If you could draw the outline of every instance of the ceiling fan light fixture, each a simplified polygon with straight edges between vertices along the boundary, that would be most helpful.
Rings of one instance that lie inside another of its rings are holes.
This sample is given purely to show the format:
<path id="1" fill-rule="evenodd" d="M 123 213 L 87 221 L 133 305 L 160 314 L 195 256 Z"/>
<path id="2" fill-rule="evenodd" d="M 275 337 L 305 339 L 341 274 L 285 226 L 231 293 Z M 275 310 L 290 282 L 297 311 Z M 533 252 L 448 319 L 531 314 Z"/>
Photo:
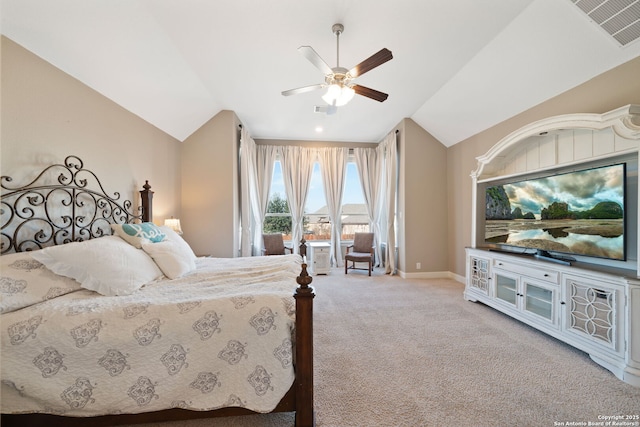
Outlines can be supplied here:
<path id="1" fill-rule="evenodd" d="M 353 83 L 353 80 L 392 59 L 392 52 L 385 47 L 349 70 L 339 65 L 339 36 L 344 30 L 344 25 L 337 23 L 331 28 L 336 37 L 336 67 L 330 67 L 311 46 L 300 46 L 297 50 L 317 68 L 322 71 L 325 77 L 325 83 L 311 85 L 281 92 L 284 97 L 328 87 L 326 94 L 321 97 L 329 106 L 333 107 L 332 111 L 335 112 L 336 107 L 345 105 L 357 94 L 381 102 L 387 100 L 388 94 Z"/>
<path id="2" fill-rule="evenodd" d="M 326 94 L 321 97 L 328 105 L 343 106 L 347 104 L 355 95 L 355 91 L 351 88 L 347 86 L 336 84 L 331 84 L 328 88 Z"/>

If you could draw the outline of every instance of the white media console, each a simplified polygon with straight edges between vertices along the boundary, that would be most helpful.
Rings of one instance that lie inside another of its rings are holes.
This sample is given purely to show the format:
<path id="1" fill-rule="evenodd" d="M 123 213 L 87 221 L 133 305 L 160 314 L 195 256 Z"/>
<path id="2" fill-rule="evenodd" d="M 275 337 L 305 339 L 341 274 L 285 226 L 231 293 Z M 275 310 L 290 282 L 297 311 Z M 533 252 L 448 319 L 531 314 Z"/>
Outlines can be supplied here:
<path id="1" fill-rule="evenodd" d="M 537 260 L 531 256 L 510 254 L 479 249 L 467 248 L 467 280 L 464 296 L 467 300 L 481 302 L 588 353 L 594 361 L 608 369 L 625 382 L 640 387 L 640 279 L 626 277 L 625 272 L 612 269 L 605 272 L 590 267 L 568 266 L 546 261 Z"/>
<path id="2" fill-rule="evenodd" d="M 634 206 L 628 206 L 626 233 L 632 234 L 632 247 L 625 262 L 609 262 L 579 258 L 577 262 L 565 265 L 527 255 L 492 250 L 485 248 L 483 227 L 485 203 L 484 188 L 500 180 L 584 164 L 591 162 L 624 156 L 637 156 L 640 148 L 640 106 L 631 105 L 603 114 L 579 114 L 558 116 L 532 123 L 507 136 L 478 159 L 478 168 L 472 173 L 473 185 L 473 220 L 472 246 L 466 249 L 466 283 L 464 296 L 467 300 L 481 302 L 588 353 L 593 360 L 609 370 L 624 382 L 640 387 L 640 275 L 638 225 L 639 186 L 632 187 Z"/>

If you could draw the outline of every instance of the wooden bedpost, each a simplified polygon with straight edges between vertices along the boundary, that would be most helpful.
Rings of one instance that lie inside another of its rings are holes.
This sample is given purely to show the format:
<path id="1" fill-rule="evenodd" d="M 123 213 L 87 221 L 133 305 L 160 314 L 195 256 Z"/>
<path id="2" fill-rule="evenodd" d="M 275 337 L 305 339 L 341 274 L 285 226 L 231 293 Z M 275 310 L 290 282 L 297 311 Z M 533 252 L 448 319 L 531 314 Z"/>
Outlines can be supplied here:
<path id="1" fill-rule="evenodd" d="M 315 426 L 313 383 L 313 299 L 315 295 L 313 287 L 309 286 L 313 278 L 307 273 L 306 254 L 306 245 L 303 237 L 300 247 L 300 254 L 303 258 L 302 269 L 296 280 L 299 285 L 294 295 L 296 302 L 296 378 L 295 388 L 296 400 L 296 416 L 295 423 L 296 427 L 311 427 Z"/>
<path id="2" fill-rule="evenodd" d="M 149 185 L 148 180 L 146 180 L 142 190 L 140 192 L 141 196 L 142 212 L 142 222 L 152 222 L 153 217 L 152 210 L 152 201 L 154 192 L 150 190 L 151 186 Z"/>

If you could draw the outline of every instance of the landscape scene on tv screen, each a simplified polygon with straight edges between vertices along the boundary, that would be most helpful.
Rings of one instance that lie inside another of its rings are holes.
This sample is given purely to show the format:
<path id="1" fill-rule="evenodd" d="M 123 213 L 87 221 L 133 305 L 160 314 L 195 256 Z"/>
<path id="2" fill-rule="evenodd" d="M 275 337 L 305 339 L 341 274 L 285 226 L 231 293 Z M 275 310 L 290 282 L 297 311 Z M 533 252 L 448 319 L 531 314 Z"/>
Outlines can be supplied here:
<path id="1" fill-rule="evenodd" d="M 485 239 L 486 243 L 501 244 L 537 250 L 620 260 L 625 260 L 624 224 L 625 164 L 596 168 L 493 186 L 486 188 Z"/>

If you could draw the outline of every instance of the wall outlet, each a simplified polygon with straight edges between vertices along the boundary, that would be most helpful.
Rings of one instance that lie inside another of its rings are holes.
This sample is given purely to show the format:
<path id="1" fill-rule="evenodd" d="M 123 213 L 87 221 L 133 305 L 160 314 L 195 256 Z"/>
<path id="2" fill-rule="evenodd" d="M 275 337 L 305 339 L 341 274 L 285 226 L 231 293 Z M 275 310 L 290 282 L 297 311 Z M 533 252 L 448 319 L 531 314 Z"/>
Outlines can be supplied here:
<path id="1" fill-rule="evenodd" d="M 422 263 L 418 262 L 416 264 L 416 269 L 420 270 L 421 268 L 421 264 Z"/>

